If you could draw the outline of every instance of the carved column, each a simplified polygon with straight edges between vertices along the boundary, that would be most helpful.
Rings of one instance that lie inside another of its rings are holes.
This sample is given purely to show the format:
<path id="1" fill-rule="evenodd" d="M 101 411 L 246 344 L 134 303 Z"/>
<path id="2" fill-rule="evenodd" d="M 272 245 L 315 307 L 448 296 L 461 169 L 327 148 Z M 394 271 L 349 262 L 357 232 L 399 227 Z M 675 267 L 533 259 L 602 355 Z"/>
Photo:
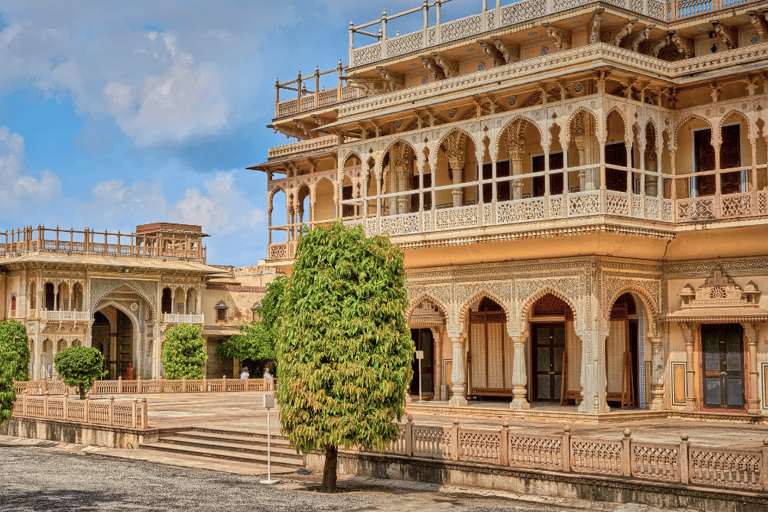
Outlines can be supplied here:
<path id="1" fill-rule="evenodd" d="M 466 376 L 465 367 L 465 350 L 464 337 L 450 337 L 453 346 L 452 375 L 451 373 L 452 385 L 452 390 L 453 395 L 449 401 L 449 406 L 454 407 L 463 407 L 467 405 L 467 401 L 465 395 L 465 380 Z"/>
<path id="2" fill-rule="evenodd" d="M 650 410 L 663 410 L 663 365 L 662 342 L 662 336 L 652 335 L 649 337 L 652 352 L 651 356 L 651 369 L 652 375 L 645 377 L 651 379 L 651 394 L 649 406 Z"/>
<path id="3" fill-rule="evenodd" d="M 453 201 L 453 207 L 459 207 L 463 205 L 463 190 L 460 186 L 462 182 L 464 159 L 456 157 L 450 157 L 448 160 L 452 175 L 452 182 L 455 187 L 452 191 Z"/>
<path id="4" fill-rule="evenodd" d="M 524 153 L 521 146 L 519 146 L 510 152 L 510 158 L 512 166 L 512 176 L 518 176 L 522 174 L 522 169 Z M 515 179 L 513 182 L 513 199 L 518 200 L 522 198 L 522 193 L 523 183 L 522 179 Z"/>
<path id="5" fill-rule="evenodd" d="M 680 324 L 685 342 L 686 346 L 686 384 L 685 411 L 697 411 L 697 405 L 694 390 L 694 379 L 695 375 L 694 360 L 694 335 L 699 324 Z"/>
<path id="6" fill-rule="evenodd" d="M 510 405 L 511 409 L 519 410 L 524 409 L 530 409 L 530 405 L 526 398 L 527 394 L 527 377 L 525 359 L 525 344 L 528 333 L 523 333 L 521 336 L 513 338 L 513 369 L 512 373 L 513 399 Z"/>
<path id="7" fill-rule="evenodd" d="M 749 391 L 747 401 L 748 412 L 755 414 L 760 414 L 760 400 L 758 391 L 759 375 L 757 365 L 757 344 L 759 325 L 751 323 L 743 323 L 744 332 L 748 345 L 748 362 L 747 366 L 749 378 Z"/>

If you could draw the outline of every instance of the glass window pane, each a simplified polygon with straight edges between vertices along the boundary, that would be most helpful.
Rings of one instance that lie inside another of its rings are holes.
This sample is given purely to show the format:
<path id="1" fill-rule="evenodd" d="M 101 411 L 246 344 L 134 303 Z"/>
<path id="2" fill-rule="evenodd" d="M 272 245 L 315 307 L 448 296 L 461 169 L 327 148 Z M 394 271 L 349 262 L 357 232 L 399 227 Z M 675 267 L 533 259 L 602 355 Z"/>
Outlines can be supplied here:
<path id="1" fill-rule="evenodd" d="M 551 399 L 550 376 L 548 375 L 537 375 L 537 398 L 547 400 Z"/>
<path id="2" fill-rule="evenodd" d="M 721 404 L 722 398 L 721 381 L 719 377 L 717 378 L 705 378 L 705 388 L 706 404 L 713 404 L 717 405 Z"/>
<path id="3" fill-rule="evenodd" d="M 550 351 L 549 347 L 537 347 L 537 371 L 550 371 Z"/>
<path id="4" fill-rule="evenodd" d="M 734 406 L 741 407 L 743 404 L 742 381 L 741 379 L 727 379 L 727 398 L 729 406 Z"/>
<path id="5" fill-rule="evenodd" d="M 565 331 L 564 327 L 556 327 L 553 329 L 554 333 L 554 344 L 557 345 L 564 345 L 565 343 Z"/>
<path id="6" fill-rule="evenodd" d="M 563 366 L 563 359 L 564 347 L 555 347 L 554 352 L 554 371 L 558 372 L 562 372 Z"/>
<path id="7" fill-rule="evenodd" d="M 556 399 L 560 398 L 562 382 L 562 376 L 558 375 L 557 374 L 554 378 L 554 391 L 553 389 L 554 394 L 553 398 L 557 398 Z"/>

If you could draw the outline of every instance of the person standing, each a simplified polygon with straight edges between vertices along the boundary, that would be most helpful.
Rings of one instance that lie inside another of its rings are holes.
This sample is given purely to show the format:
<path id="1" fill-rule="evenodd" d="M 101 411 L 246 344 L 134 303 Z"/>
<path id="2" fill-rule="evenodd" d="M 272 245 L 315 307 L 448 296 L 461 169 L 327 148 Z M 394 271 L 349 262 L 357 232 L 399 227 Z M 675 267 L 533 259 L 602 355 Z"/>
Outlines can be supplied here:
<path id="1" fill-rule="evenodd" d="M 249 374 L 247 366 L 242 368 L 242 372 L 240 375 L 240 379 L 249 379 Z"/>

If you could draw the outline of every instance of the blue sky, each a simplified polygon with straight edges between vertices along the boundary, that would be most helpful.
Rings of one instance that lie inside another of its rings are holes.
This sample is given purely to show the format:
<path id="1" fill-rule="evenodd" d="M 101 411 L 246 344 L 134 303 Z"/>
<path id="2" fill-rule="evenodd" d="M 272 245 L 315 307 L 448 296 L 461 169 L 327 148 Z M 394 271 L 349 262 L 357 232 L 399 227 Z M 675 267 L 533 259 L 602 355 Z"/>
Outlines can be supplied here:
<path id="1" fill-rule="evenodd" d="M 274 83 L 277 76 L 282 81 L 336 66 L 340 58 L 347 64 L 349 19 L 358 24 L 378 18 L 385 7 L 390 14 L 421 5 L 421 0 L 356 1 L 320 0 L 311 1 L 155 0 L 110 1 L 2 0 L 0 7 L 0 231 L 40 225 L 132 232 L 138 224 L 163 221 L 200 224 L 211 237 L 207 239 L 209 264 L 250 265 L 267 256 L 266 176 L 244 168 L 266 160 L 268 147 L 293 142 L 266 128 L 274 114 Z M 480 11 L 480 0 L 455 0 L 443 7 L 443 22 Z M 419 29 L 422 18 L 418 15 L 390 24 L 389 33 Z M 356 36 L 356 47 L 365 44 L 365 38 Z"/>

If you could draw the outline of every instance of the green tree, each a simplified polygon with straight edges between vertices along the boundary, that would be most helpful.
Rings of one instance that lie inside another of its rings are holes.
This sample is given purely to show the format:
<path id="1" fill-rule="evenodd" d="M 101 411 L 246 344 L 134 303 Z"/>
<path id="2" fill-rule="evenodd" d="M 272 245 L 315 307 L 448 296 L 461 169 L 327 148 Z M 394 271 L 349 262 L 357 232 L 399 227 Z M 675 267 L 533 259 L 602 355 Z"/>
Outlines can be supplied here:
<path id="1" fill-rule="evenodd" d="M 225 342 L 217 346 L 216 352 L 220 363 L 226 357 L 233 357 L 242 361 L 250 360 L 255 362 L 257 368 L 252 368 L 252 375 L 258 376 L 257 372 L 276 359 L 276 349 L 275 345 L 278 335 L 278 329 L 281 317 L 280 304 L 287 280 L 287 276 L 280 276 L 267 285 L 267 292 L 260 305 L 253 310 L 261 316 L 261 321 L 250 322 L 240 326 L 240 333 L 232 336 Z"/>
<path id="2" fill-rule="evenodd" d="M 57 371 L 61 376 L 64 383 L 69 386 L 77 386 L 80 394 L 80 398 L 84 400 L 86 390 L 92 387 L 95 380 L 107 374 L 103 369 L 104 360 L 101 352 L 93 347 L 72 346 L 59 352 L 54 358 L 54 364 Z"/>
<path id="3" fill-rule="evenodd" d="M 405 390 L 412 377 L 411 362 L 415 351 L 403 316 L 407 305 L 402 251 L 381 235 L 366 239 L 361 226 L 349 230 L 337 222 L 302 235 L 299 242 L 295 262 L 282 305 L 283 319 L 280 330 L 277 359 L 279 374 L 277 389 L 282 429 L 288 434 L 292 445 L 302 452 L 323 450 L 326 456 L 321 491 L 335 492 L 338 448 L 356 446 L 368 450 L 381 450 L 398 437 L 399 427 L 393 420 L 403 418 L 405 403 Z"/>
<path id="4" fill-rule="evenodd" d="M 29 365 L 30 359 L 29 342 L 25 326 L 17 321 L 12 320 L 0 323 L 0 424 L 11 417 L 15 398 L 15 390 L 14 381 L 26 381 L 29 377 Z"/>
<path id="5" fill-rule="evenodd" d="M 165 378 L 170 379 L 201 379 L 205 377 L 205 370 L 207 358 L 205 342 L 201 334 L 201 325 L 192 326 L 185 324 L 180 324 L 167 329 L 166 338 L 162 352 L 162 360 L 165 370 Z"/>

